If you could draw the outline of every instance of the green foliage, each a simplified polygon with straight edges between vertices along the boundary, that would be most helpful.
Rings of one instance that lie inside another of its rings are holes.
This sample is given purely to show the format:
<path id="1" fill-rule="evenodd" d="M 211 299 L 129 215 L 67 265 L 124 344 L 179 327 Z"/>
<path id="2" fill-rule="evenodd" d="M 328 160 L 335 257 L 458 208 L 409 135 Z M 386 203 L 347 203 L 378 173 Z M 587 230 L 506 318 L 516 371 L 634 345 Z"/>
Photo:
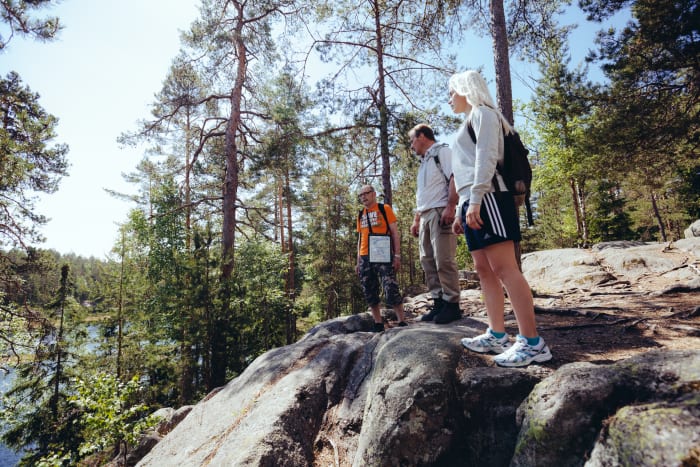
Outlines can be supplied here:
<path id="1" fill-rule="evenodd" d="M 114 374 L 103 373 L 96 374 L 85 380 L 78 378 L 73 384 L 75 392 L 69 399 L 70 404 L 76 408 L 81 414 L 79 422 L 82 428 L 81 435 L 83 440 L 78 449 L 78 453 L 81 458 L 92 453 L 110 448 L 117 448 L 121 442 L 125 442 L 132 446 L 136 444 L 140 435 L 156 424 L 158 420 L 152 416 L 145 416 L 148 408 L 145 404 L 139 402 L 139 393 L 144 389 L 137 374 L 126 382 L 119 381 Z"/>
<path id="2" fill-rule="evenodd" d="M 598 155 L 595 146 L 588 144 L 588 129 L 591 125 L 590 108 L 587 97 L 593 87 L 585 81 L 584 70 L 569 70 L 567 64 L 569 60 L 566 43 L 556 39 L 549 43 L 538 60 L 541 74 L 536 90 L 536 96 L 528 106 L 534 121 L 533 130 L 538 137 L 528 145 L 534 149 L 530 159 L 534 163 L 532 192 L 536 201 L 536 227 L 525 235 L 529 248 L 556 248 L 588 245 L 591 239 L 587 221 L 588 205 L 588 190 L 599 172 Z"/>
<path id="3" fill-rule="evenodd" d="M 679 199 L 680 203 L 689 214 L 690 219 L 700 219 L 700 164 L 691 164 L 686 168 L 681 169 L 679 175 L 680 185 L 678 189 Z"/>
<path id="4" fill-rule="evenodd" d="M 355 271 L 357 236 L 355 229 L 357 210 L 357 202 L 350 188 L 352 176 L 346 164 L 345 138 L 331 138 L 323 139 L 321 148 L 326 154 L 320 153 L 315 166 L 309 174 L 306 189 L 302 196 L 302 214 L 306 220 L 305 227 L 300 233 L 300 261 L 304 274 L 302 291 L 298 301 L 300 307 L 306 315 L 311 317 L 309 324 L 347 314 L 357 313 L 365 308 L 361 303 Z"/>
<path id="5" fill-rule="evenodd" d="M 235 283 L 237 296 L 233 307 L 236 319 L 235 325 L 241 346 L 236 349 L 239 361 L 246 363 L 241 367 L 235 367 L 234 370 L 240 372 L 251 360 L 271 348 L 286 344 L 286 330 L 287 314 L 292 310 L 292 304 L 285 292 L 285 276 L 287 269 L 287 255 L 283 254 L 279 245 L 268 241 L 260 240 L 253 240 L 243 243 L 237 250 L 237 263 L 242 266 L 236 270 Z"/>
<path id="6" fill-rule="evenodd" d="M 632 224 L 631 217 L 627 209 L 626 203 L 619 185 L 609 181 L 601 180 L 597 185 L 597 189 L 591 199 L 594 210 L 591 216 L 591 222 L 592 240 L 595 242 L 602 242 L 616 240 L 627 240 L 636 238 L 632 229 Z"/>
<path id="7" fill-rule="evenodd" d="M 23 317 L 30 324 L 23 331 L 22 340 L 26 343 L 19 361 L 14 367 L 15 377 L 12 386 L 3 395 L 1 406 L 2 424 L 6 429 L 2 435 L 3 442 L 13 447 L 26 449 L 23 464 L 33 465 L 44 456 L 55 451 L 69 452 L 75 450 L 80 441 L 76 419 L 77 413 L 70 409 L 67 399 L 71 392 L 70 379 L 76 372 L 79 362 L 78 348 L 84 343 L 80 323 L 80 310 L 72 298 L 67 266 L 62 266 L 60 286 L 53 301 L 46 311 Z"/>
<path id="8" fill-rule="evenodd" d="M 536 211 L 537 215 L 534 228 L 523 230 L 523 251 L 534 251 L 553 248 L 566 248 L 575 247 L 577 243 L 578 233 L 576 220 L 571 205 L 571 194 L 566 185 L 560 189 L 547 189 L 539 192 L 536 204 Z"/>
<path id="9" fill-rule="evenodd" d="M 444 143 L 461 120 L 440 115 L 437 104 L 445 100 L 445 77 L 453 67 L 442 45 L 455 2 L 428 3 L 423 10 L 403 2 L 323 2 L 313 5 L 325 23 L 315 51 L 336 65 L 314 91 L 306 88 L 294 66 L 298 44 L 285 35 L 289 61 L 280 67 L 273 16 L 294 5 L 289 1 L 246 3 L 243 10 L 222 9 L 224 2 L 204 0 L 200 17 L 185 35 L 186 49 L 175 60 L 152 108 L 152 119 L 121 141 L 150 143 L 143 160 L 127 179 L 139 188 L 135 196 L 118 195 L 134 203 L 110 258 L 103 261 L 26 248 L 0 253 L 1 302 L 0 349 L 17 366 L 17 383 L 4 397 L 2 414 L 9 427 L 3 438 L 12 446 L 31 446 L 25 464 L 57 466 L 134 439 L 148 421 L 141 418 L 146 408 L 194 402 L 227 378 L 238 376 L 252 360 L 270 348 L 285 345 L 317 322 L 366 310 L 355 272 L 357 187 L 368 182 L 391 197 L 399 221 L 403 266 L 399 276 L 402 288 L 423 283 L 416 241 L 408 234 L 413 215 L 417 159 L 410 151 L 406 132 L 418 122 L 429 122 Z M 631 4 L 634 21 L 624 29 L 599 36 L 600 50 L 589 58 L 602 64 L 610 82 L 590 84 L 586 68 L 569 69 L 567 28 L 552 22 L 562 2 L 506 2 L 514 22 L 509 31 L 522 55 L 537 60 L 541 73 L 527 117 L 532 126 L 520 130 L 533 153 L 536 226 L 524 229 L 523 251 L 581 246 L 614 239 L 677 237 L 690 219 L 700 217 L 700 183 L 697 147 L 698 126 L 696 16 L 692 1 L 649 0 L 604 2 L 588 0 L 581 3 L 598 19 Z M 32 239 L 43 219 L 34 209 L 30 191 L 52 192 L 66 168 L 66 147 L 52 143 L 57 120 L 38 107 L 38 98 L 12 73 L 2 80 L 1 107 L 8 125 L 0 129 L 0 193 L 23 207 L 0 216 L 0 246 Z M 461 236 L 456 257 L 460 268 L 471 269 L 471 258 Z M 262 20 L 246 22 L 241 32 L 231 28 L 239 11 Z M 70 272 L 56 293 L 60 265 L 68 265 Z M 95 340 L 85 347 L 88 317 Z M 485 7 L 481 0 L 461 4 Z"/>
<path id="10" fill-rule="evenodd" d="M 25 303 L 35 306 L 41 306 L 53 299 L 56 286 L 55 278 L 59 276 L 59 268 L 57 259 L 61 256 L 56 253 L 33 248 L 15 249 L 0 254 L 0 264 L 3 264 L 7 275 L 4 281 L 6 296 L 9 301 L 16 303 Z"/>
<path id="11" fill-rule="evenodd" d="M 40 467 L 63 467 L 67 464 L 71 464 L 71 455 L 60 452 L 51 453 L 37 460 L 33 466 Z"/>
<path id="12" fill-rule="evenodd" d="M 0 16 L 5 24 L 9 29 L 9 37 L 5 37 L 0 33 L 0 51 L 7 47 L 8 43 L 15 35 L 22 36 L 28 36 L 35 39 L 44 41 L 53 39 L 61 28 L 58 17 L 37 18 L 33 17 L 33 10 L 39 10 L 52 4 L 52 0 L 32 0 L 30 1 L 6 1 L 0 2 Z"/>
<path id="13" fill-rule="evenodd" d="M 66 145 L 52 143 L 58 121 L 55 117 L 47 113 L 39 104 L 39 96 L 23 85 L 19 76 L 15 72 L 11 72 L 4 78 L 0 78 L 0 152 L 0 245 L 22 246 L 41 239 L 36 227 L 45 223 L 46 219 L 35 207 L 37 192 L 52 193 L 57 190 L 58 182 L 66 173 L 67 165 L 66 154 L 68 150 Z"/>
<path id="14" fill-rule="evenodd" d="M 599 48 L 590 58 L 599 61 L 610 82 L 600 97 L 599 122 L 590 136 L 599 143 L 599 150 L 609 155 L 611 169 L 618 171 L 627 200 L 635 205 L 639 217 L 634 217 L 636 232 L 658 232 L 658 240 L 677 238 L 683 226 L 695 219 L 698 205 L 696 200 L 684 204 L 687 194 L 697 190 L 693 186 L 698 157 L 697 140 L 700 130 L 700 97 L 696 91 L 699 78 L 697 36 L 699 32 L 698 9 L 695 1 L 639 0 L 632 3 L 632 21 L 624 28 L 601 33 L 597 41 Z M 586 2 L 588 10 L 594 16 L 603 18 L 628 2 L 617 2 L 602 8 L 600 2 Z"/>

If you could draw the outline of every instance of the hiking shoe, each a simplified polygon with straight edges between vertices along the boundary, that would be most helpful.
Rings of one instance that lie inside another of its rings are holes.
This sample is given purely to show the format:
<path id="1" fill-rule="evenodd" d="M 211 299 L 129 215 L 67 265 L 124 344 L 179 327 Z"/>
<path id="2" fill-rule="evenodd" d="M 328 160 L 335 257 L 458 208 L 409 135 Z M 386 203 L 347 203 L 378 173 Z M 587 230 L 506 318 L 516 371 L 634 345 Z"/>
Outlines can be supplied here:
<path id="1" fill-rule="evenodd" d="M 437 324 L 444 324 L 460 319 L 462 314 L 459 307 L 459 303 L 455 302 L 446 302 L 438 314 L 435 316 L 434 321 Z"/>
<path id="2" fill-rule="evenodd" d="M 482 353 L 488 353 L 490 352 L 500 354 L 509 349 L 512 345 L 509 340 L 508 334 L 506 334 L 500 338 L 495 337 L 491 332 L 490 327 L 484 334 L 471 338 L 465 338 L 461 339 L 461 342 L 464 347 L 475 352 Z"/>
<path id="3" fill-rule="evenodd" d="M 553 357 L 543 338 L 540 337 L 540 341 L 536 346 L 532 346 L 527 343 L 527 339 L 520 335 L 517 336 L 515 344 L 503 353 L 494 357 L 495 363 L 500 366 L 511 367 L 519 367 L 526 366 L 534 362 L 544 362 L 549 360 Z"/>
<path id="4" fill-rule="evenodd" d="M 435 318 L 435 316 L 439 314 L 443 307 L 446 303 L 442 298 L 438 297 L 433 299 L 433 304 L 429 312 L 429 313 L 423 315 L 420 320 L 424 322 L 431 321 Z"/>
<path id="5" fill-rule="evenodd" d="M 404 321 L 399 321 L 401 322 L 398 322 L 397 326 L 400 327 L 405 327 L 409 325 Z"/>
<path id="6" fill-rule="evenodd" d="M 373 325 L 372 332 L 377 332 L 375 333 L 383 332 L 384 330 L 384 323 L 378 323 L 374 322 Z"/>

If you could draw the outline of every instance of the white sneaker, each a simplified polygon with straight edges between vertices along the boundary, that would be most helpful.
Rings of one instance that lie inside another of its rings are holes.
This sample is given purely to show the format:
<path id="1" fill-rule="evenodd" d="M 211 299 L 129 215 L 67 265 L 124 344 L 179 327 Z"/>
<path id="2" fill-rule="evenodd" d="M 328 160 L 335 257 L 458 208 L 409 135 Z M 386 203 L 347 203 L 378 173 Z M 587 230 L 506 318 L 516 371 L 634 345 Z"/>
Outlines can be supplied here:
<path id="1" fill-rule="evenodd" d="M 500 338 L 495 337 L 491 332 L 490 327 L 484 334 L 471 338 L 465 338 L 461 339 L 461 342 L 464 347 L 475 352 L 482 353 L 487 353 L 492 352 L 498 354 L 500 354 L 510 348 L 512 344 L 510 343 L 508 334 L 507 334 Z"/>
<path id="2" fill-rule="evenodd" d="M 500 366 L 511 367 L 519 367 L 526 366 L 534 362 L 544 362 L 550 360 L 552 357 L 550 350 L 541 336 L 538 345 L 532 346 L 527 343 L 527 339 L 522 336 L 516 336 L 516 343 L 505 352 L 494 357 L 494 362 Z"/>

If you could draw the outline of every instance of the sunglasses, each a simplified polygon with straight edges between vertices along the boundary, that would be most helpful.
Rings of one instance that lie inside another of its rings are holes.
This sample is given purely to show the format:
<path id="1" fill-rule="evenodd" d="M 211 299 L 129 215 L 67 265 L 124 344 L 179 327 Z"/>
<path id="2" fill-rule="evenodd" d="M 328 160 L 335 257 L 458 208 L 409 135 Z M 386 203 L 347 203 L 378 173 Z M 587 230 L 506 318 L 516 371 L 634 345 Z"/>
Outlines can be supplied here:
<path id="1" fill-rule="evenodd" d="M 371 194 L 372 193 L 374 192 L 372 191 L 363 191 L 365 192 L 360 192 L 358 196 L 362 196 Z"/>

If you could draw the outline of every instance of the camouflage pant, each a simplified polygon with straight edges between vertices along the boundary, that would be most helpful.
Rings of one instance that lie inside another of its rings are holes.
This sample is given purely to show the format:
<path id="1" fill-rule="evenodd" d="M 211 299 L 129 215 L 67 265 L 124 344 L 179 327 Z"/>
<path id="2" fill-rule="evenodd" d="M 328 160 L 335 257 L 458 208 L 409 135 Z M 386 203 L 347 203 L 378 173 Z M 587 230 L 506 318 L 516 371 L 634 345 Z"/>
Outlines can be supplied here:
<path id="1" fill-rule="evenodd" d="M 394 306 L 402 303 L 402 297 L 400 293 L 393 266 L 391 263 L 370 263 L 368 256 L 360 256 L 359 275 L 360 283 L 366 302 L 371 307 L 376 305 L 380 302 L 379 293 L 379 281 L 380 279 L 384 293 L 386 306 Z"/>

